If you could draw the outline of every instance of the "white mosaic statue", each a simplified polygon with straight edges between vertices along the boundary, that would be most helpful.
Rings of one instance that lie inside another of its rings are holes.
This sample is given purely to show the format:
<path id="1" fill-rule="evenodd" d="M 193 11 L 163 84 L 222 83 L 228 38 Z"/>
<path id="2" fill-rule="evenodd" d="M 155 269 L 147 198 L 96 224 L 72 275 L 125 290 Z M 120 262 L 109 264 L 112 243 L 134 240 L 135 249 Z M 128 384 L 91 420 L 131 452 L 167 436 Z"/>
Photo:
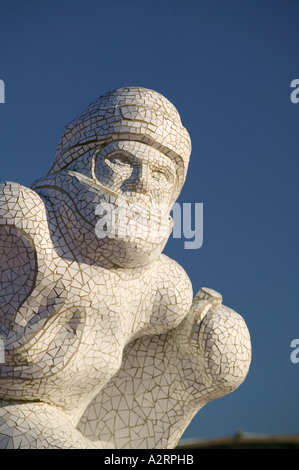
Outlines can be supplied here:
<path id="1" fill-rule="evenodd" d="M 0 186 L 0 269 L 1 293 L 0 302 L 1 338 L 5 348 L 4 361 L 0 366 L 0 448 L 174 448 L 192 418 L 203 405 L 236 389 L 243 381 L 248 371 L 251 354 L 249 333 L 242 317 L 221 303 L 221 294 L 203 287 L 193 299 L 191 283 L 186 273 L 176 262 L 161 254 L 172 228 L 170 211 L 182 188 L 186 175 L 191 148 L 190 139 L 174 106 L 160 94 L 143 88 L 130 87 L 114 90 L 100 97 L 64 129 L 49 176 L 36 181 L 31 189 L 16 183 L 6 182 Z"/>

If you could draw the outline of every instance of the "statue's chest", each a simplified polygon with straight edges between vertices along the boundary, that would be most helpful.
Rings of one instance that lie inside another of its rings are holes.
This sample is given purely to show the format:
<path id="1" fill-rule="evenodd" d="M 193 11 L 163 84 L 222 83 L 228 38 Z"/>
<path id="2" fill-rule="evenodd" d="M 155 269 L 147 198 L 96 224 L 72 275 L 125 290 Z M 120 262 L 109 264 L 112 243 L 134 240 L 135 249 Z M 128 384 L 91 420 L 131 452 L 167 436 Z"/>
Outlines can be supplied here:
<path id="1" fill-rule="evenodd" d="M 124 344 L 137 332 L 143 328 L 150 319 L 152 307 L 155 295 L 155 288 L 151 279 L 139 279 L 127 281 L 118 278 L 109 273 L 98 276 L 93 276 L 87 284 L 85 301 L 88 299 L 89 303 L 89 307 L 86 311 L 85 326 L 86 330 L 98 331 L 99 336 L 113 337 L 120 344 Z"/>
<path id="2" fill-rule="evenodd" d="M 145 283 L 142 287 L 132 282 L 117 281 L 113 275 L 98 275 L 91 271 L 84 274 L 80 273 L 69 276 L 64 271 L 59 283 L 60 288 L 66 283 L 65 290 L 61 294 L 64 300 L 60 307 L 47 319 L 42 328 L 37 330 L 18 350 L 28 365 L 23 372 L 24 376 L 51 380 L 55 375 L 55 380 L 62 375 L 69 374 L 73 377 L 73 384 L 85 381 L 86 376 L 93 376 L 97 383 L 105 382 L 120 366 L 124 347 L 136 332 L 140 331 L 146 322 L 146 316 L 150 310 L 150 303 L 148 299 L 149 284 Z M 57 291 L 57 287 L 53 287 L 53 292 Z"/>
<path id="3" fill-rule="evenodd" d="M 148 324 L 151 314 L 151 296 L 152 286 L 148 283 L 139 284 L 115 279 L 113 275 L 101 276 L 92 275 L 89 279 L 85 277 L 85 284 L 78 293 L 78 279 L 74 277 L 68 287 L 68 297 L 63 309 L 60 314 L 50 327 L 49 334 L 56 332 L 53 336 L 50 347 L 59 340 L 70 362 L 63 361 L 57 369 L 63 368 L 64 372 L 76 373 L 76 381 L 84 381 L 84 377 L 94 375 L 96 381 L 105 382 L 120 366 L 125 345 Z"/>

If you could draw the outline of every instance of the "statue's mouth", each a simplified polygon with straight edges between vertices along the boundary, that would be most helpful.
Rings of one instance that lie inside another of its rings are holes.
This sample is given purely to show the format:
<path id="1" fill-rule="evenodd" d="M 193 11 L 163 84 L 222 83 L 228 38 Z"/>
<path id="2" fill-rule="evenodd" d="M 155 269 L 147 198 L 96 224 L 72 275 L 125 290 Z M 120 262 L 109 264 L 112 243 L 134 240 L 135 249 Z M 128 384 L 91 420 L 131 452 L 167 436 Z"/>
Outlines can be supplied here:
<path id="1" fill-rule="evenodd" d="M 129 241 L 143 240 L 155 244 L 168 239 L 172 229 L 173 221 L 166 206 L 167 205 L 154 203 L 148 196 L 137 194 L 133 192 L 129 193 L 128 197 L 115 191 L 99 182 L 96 178 L 91 178 L 75 171 L 68 171 L 69 175 L 76 178 L 79 182 L 90 188 L 97 193 L 97 198 L 99 202 L 95 209 L 95 213 L 99 218 L 96 228 L 96 233 L 99 238 L 112 238 L 123 239 Z"/>

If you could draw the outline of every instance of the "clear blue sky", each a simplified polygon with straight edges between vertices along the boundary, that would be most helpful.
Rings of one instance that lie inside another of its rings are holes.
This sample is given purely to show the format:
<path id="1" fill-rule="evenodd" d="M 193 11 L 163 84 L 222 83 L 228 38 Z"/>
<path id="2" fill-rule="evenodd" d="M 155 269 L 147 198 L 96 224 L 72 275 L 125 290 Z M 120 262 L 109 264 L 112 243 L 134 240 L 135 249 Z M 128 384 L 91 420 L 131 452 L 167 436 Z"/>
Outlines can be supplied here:
<path id="1" fill-rule="evenodd" d="M 63 127 L 99 95 L 113 88 L 135 85 L 153 89 L 165 95 L 179 110 L 183 123 L 191 135 L 193 148 L 187 180 L 180 197 L 179 202 L 202 202 L 204 206 L 204 245 L 198 250 L 185 250 L 183 240 L 169 240 L 165 253 L 179 262 L 190 276 L 195 292 L 203 285 L 222 292 L 224 303 L 237 311 L 245 318 L 252 337 L 253 359 L 247 379 L 237 391 L 204 407 L 192 421 L 184 437 L 208 437 L 230 435 L 238 431 L 278 434 L 299 433 L 299 365 L 290 361 L 292 339 L 299 338 L 298 245 L 298 160 L 299 104 L 292 104 L 290 82 L 299 76 L 299 2 L 292 0 L 189 0 L 113 1 L 91 0 L 0 0 L 0 77 L 6 84 L 6 104 L 0 104 L 0 180 L 15 181 L 27 186 L 48 172 Z"/>

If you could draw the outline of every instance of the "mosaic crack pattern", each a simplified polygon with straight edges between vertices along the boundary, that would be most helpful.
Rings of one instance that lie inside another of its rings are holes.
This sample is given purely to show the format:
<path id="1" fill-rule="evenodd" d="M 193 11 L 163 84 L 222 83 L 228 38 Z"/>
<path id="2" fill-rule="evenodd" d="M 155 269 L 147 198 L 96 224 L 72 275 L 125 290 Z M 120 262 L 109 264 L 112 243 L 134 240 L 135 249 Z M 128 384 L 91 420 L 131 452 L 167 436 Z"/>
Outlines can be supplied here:
<path id="1" fill-rule="evenodd" d="M 244 381 L 250 364 L 251 353 L 250 336 L 242 316 L 222 304 L 221 294 L 204 287 L 193 297 L 191 283 L 183 268 L 162 253 L 168 237 L 145 237 L 139 229 L 128 234 L 119 227 L 114 237 L 98 237 L 95 228 L 102 216 L 99 210 L 106 202 L 115 206 L 123 200 L 134 210 L 124 214 L 126 227 L 137 214 L 134 226 L 139 227 L 140 206 L 149 218 L 153 202 L 163 207 L 170 234 L 172 226 L 169 213 L 185 182 L 191 149 L 191 141 L 175 107 L 159 93 L 140 87 L 128 87 L 110 91 L 96 100 L 64 129 L 50 172 L 28 188 L 14 182 L 5 182 L 0 185 L 0 338 L 5 347 L 4 361 L 0 366 L 0 448 L 173 448 L 196 413 L 208 402 L 233 391 Z"/>

